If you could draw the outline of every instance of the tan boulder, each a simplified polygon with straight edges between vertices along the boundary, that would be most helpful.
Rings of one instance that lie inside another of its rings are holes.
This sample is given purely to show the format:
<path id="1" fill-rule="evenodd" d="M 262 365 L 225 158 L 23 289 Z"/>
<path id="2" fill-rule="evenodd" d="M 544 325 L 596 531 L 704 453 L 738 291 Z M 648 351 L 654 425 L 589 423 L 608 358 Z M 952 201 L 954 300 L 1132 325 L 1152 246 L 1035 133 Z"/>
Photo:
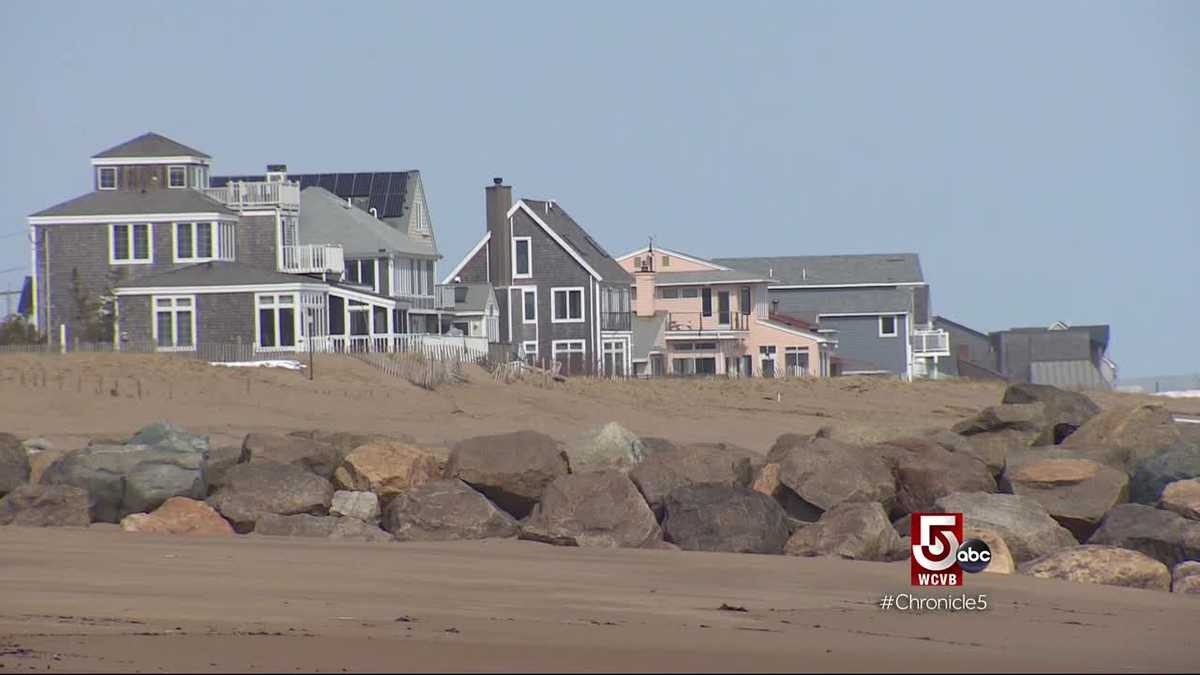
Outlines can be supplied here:
<path id="1" fill-rule="evenodd" d="M 1007 544 L 1001 535 L 993 530 L 982 528 L 964 528 L 964 540 L 977 539 L 981 540 L 988 545 L 992 558 L 990 563 L 982 572 L 998 574 L 1014 574 L 1016 570 L 1015 562 Z"/>
<path id="2" fill-rule="evenodd" d="M 1172 591 L 1178 593 L 1193 594 L 1200 595 L 1200 561 L 1185 561 L 1178 564 L 1172 569 Z"/>
<path id="3" fill-rule="evenodd" d="M 206 503 L 183 497 L 171 497 L 152 513 L 138 513 L 127 516 L 120 523 L 121 529 L 130 532 L 140 532 L 145 533 L 226 536 L 234 534 L 233 527 L 216 511 Z"/>
<path id="4" fill-rule="evenodd" d="M 1171 587 L 1171 573 L 1166 565 L 1140 552 L 1112 546 L 1085 545 L 1059 551 L 1030 562 L 1022 568 L 1022 573 L 1041 578 L 1049 578 L 1077 582 L 1120 586 L 1153 590 L 1169 591 Z"/>
<path id="5" fill-rule="evenodd" d="M 1053 518 L 1069 530 L 1082 543 L 1095 531 L 1104 515 L 1117 505 L 1128 501 L 1128 476 L 1121 470 L 1086 459 L 1062 457 L 1039 457 L 1035 449 L 1015 460 L 1011 457 L 1005 475 L 1013 494 L 1029 497 L 1040 503 Z"/>
<path id="6" fill-rule="evenodd" d="M 1062 447 L 1081 450 L 1096 456 L 1097 460 L 1130 471 L 1137 463 L 1153 454 L 1156 450 L 1170 446 L 1180 441 L 1181 436 L 1170 412 L 1159 404 L 1142 404 L 1134 406 L 1126 406 L 1106 410 L 1090 418 L 1062 443 Z"/>
<path id="7" fill-rule="evenodd" d="M 1164 488 L 1159 501 L 1159 508 L 1170 510 L 1192 520 L 1200 520 L 1200 477 L 1172 482 Z"/>
<path id="8" fill-rule="evenodd" d="M 435 452 L 407 443 L 395 441 L 371 442 L 351 451 L 334 473 L 334 484 L 342 490 L 375 492 L 383 505 L 410 488 L 441 478 L 443 462 Z"/>

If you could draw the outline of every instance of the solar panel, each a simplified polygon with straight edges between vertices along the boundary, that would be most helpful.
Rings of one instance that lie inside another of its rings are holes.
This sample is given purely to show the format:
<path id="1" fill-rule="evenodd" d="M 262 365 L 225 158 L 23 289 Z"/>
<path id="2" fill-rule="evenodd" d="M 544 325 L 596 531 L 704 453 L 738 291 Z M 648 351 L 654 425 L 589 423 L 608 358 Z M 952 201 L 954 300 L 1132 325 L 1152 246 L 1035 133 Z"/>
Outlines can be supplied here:
<path id="1" fill-rule="evenodd" d="M 322 188 L 332 193 L 336 193 L 336 182 L 337 174 L 319 174 L 318 185 Z"/>
<path id="2" fill-rule="evenodd" d="M 387 190 L 387 194 L 404 194 L 406 190 L 407 178 L 407 172 L 391 172 L 390 177 L 389 186 Z"/>
<path id="3" fill-rule="evenodd" d="M 378 172 L 373 174 L 372 175 L 372 181 L 370 193 L 373 196 L 387 193 L 388 183 L 391 174 L 387 172 Z"/>
<path id="4" fill-rule="evenodd" d="M 299 178 L 300 187 L 302 190 L 318 184 L 319 175 L 315 174 L 305 174 L 298 177 Z"/>
<path id="5" fill-rule="evenodd" d="M 353 196 L 366 196 L 371 194 L 372 181 L 374 174 L 370 173 L 356 173 L 354 179 Z"/>
<path id="6" fill-rule="evenodd" d="M 336 186 L 335 193 L 340 197 L 345 198 L 354 194 L 353 190 L 354 174 L 350 173 L 337 173 L 336 176 Z"/>
<path id="7" fill-rule="evenodd" d="M 385 217 L 386 205 L 387 200 L 386 195 L 377 194 L 370 196 L 368 204 L 368 210 L 374 208 L 376 212 L 376 217 L 381 218 Z"/>
<path id="8" fill-rule="evenodd" d="M 402 216 L 404 203 L 404 196 L 395 194 L 387 196 L 386 206 L 383 213 L 378 217 L 385 218 L 397 218 Z"/>

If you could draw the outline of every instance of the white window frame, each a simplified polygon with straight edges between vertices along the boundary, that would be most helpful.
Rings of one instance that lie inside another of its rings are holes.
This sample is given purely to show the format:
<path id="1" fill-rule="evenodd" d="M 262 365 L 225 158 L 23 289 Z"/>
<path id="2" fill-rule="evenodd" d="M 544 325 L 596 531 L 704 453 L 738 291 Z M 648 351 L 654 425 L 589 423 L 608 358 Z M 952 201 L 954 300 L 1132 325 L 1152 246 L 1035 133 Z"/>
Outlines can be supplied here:
<path id="1" fill-rule="evenodd" d="M 585 303 L 584 287 L 553 287 L 551 290 L 551 322 L 556 324 L 563 323 L 581 323 L 585 322 L 587 313 Z M 580 298 L 580 316 L 577 318 L 570 318 L 569 314 L 570 310 L 570 293 L 578 291 Z M 557 317 L 557 307 L 556 298 L 559 293 L 563 293 L 567 294 L 567 307 L 568 317 L 564 318 Z"/>
<path id="2" fill-rule="evenodd" d="M 538 351 L 538 340 L 527 340 L 521 342 L 522 352 L 522 356 L 527 358 L 532 355 L 532 364 L 536 365 L 539 356 Z"/>
<path id="3" fill-rule="evenodd" d="M 154 223 L 110 223 L 108 228 L 109 232 L 108 243 L 108 257 L 110 265 L 145 265 L 154 263 Z M 130 257 L 126 259 L 116 259 L 115 254 L 116 227 L 126 227 L 127 247 Z M 138 226 L 145 226 L 147 231 L 147 258 L 141 259 L 135 257 L 135 231 Z"/>
<path id="4" fill-rule="evenodd" d="M 894 315 L 880 315 L 878 320 L 879 328 L 879 337 L 898 337 L 898 329 L 899 325 L 898 316 Z M 892 330 L 890 333 L 884 331 L 884 319 L 892 319 Z"/>
<path id="5" fill-rule="evenodd" d="M 536 287 L 521 288 L 522 324 L 538 324 L 538 293 Z M 533 307 L 534 309 L 532 320 L 525 315 L 525 295 L 532 292 L 534 299 Z"/>
<path id="6" fill-rule="evenodd" d="M 556 340 L 552 341 L 552 361 L 557 361 L 557 356 L 561 353 L 578 353 L 586 355 L 586 341 L 582 339 L 568 339 L 566 340 Z M 578 345 L 577 350 L 574 345 Z"/>
<path id="7" fill-rule="evenodd" d="M 206 221 L 192 222 L 180 221 L 172 224 L 172 246 L 173 258 L 176 263 L 190 263 L 214 261 L 236 261 L 236 231 L 233 223 L 222 221 Z M 199 241 L 198 228 L 200 224 L 209 224 L 212 239 L 210 248 L 212 255 L 203 257 L 198 255 L 198 245 Z M 179 256 L 180 231 L 180 225 L 190 225 L 191 249 L 192 256 Z"/>
<path id="8" fill-rule="evenodd" d="M 255 332 L 254 350 L 262 352 L 294 352 L 299 349 L 302 336 L 301 308 L 295 291 L 282 293 L 255 293 L 255 308 L 254 312 Z M 293 345 L 280 346 L 280 332 L 279 307 L 289 307 L 293 309 Z M 272 346 L 262 346 L 261 340 L 262 336 L 261 309 L 272 309 L 274 333 L 276 345 Z M 290 304 L 279 302 L 282 297 L 287 297 L 291 299 Z M 368 320 L 369 328 L 371 321 L 370 316 Z M 349 331 L 349 324 L 347 320 L 347 331 Z"/>
<path id="9" fill-rule="evenodd" d="M 188 180 L 187 175 L 188 173 L 186 165 L 168 165 L 167 170 L 167 185 L 169 189 L 186 189 Z M 183 185 L 174 185 L 172 182 L 172 172 L 179 169 L 182 173 L 183 181 Z"/>
<path id="10" fill-rule="evenodd" d="M 101 166 L 97 168 L 97 190 L 114 190 L 118 189 L 118 172 L 116 166 Z M 105 187 L 104 184 L 103 177 L 106 171 L 111 172 L 113 179 L 111 187 Z"/>
<path id="11" fill-rule="evenodd" d="M 533 274 L 532 255 L 532 237 L 526 236 L 520 237 L 512 237 L 512 270 L 514 279 L 527 279 L 532 278 Z M 517 271 L 517 252 L 518 250 L 517 243 L 521 241 L 527 242 L 527 273 L 521 275 Z"/>
<path id="12" fill-rule="evenodd" d="M 196 295 L 178 295 L 166 296 L 160 295 L 151 297 L 151 317 L 152 337 L 156 351 L 165 352 L 191 352 L 196 351 L 197 329 Z M 168 301 L 171 305 L 163 310 L 172 313 L 172 327 L 171 346 L 159 346 L 159 326 L 157 317 L 160 310 L 159 301 Z M 178 314 L 181 310 L 190 312 L 191 318 L 190 335 L 191 341 L 191 346 L 179 346 L 179 325 Z M 181 307 L 178 303 L 182 300 L 190 303 Z"/>

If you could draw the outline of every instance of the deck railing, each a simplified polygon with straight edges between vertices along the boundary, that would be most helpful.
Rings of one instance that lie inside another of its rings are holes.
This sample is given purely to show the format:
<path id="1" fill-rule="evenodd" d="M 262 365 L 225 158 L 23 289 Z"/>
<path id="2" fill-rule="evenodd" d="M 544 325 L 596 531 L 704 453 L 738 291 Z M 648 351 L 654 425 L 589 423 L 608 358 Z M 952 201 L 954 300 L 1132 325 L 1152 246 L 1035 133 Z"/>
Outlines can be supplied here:
<path id="1" fill-rule="evenodd" d="M 600 314 L 602 331 L 631 331 L 631 316 L 630 312 L 601 312 Z"/>
<path id="2" fill-rule="evenodd" d="M 397 296 L 398 300 L 409 303 L 412 309 L 427 310 L 450 310 L 454 308 L 454 286 L 435 285 L 433 295 L 421 295 L 401 294 Z"/>
<path id="3" fill-rule="evenodd" d="M 668 312 L 666 328 L 667 332 L 741 332 L 748 331 L 748 316 L 738 312 L 715 312 L 707 317 L 700 312 Z"/>
<path id="4" fill-rule="evenodd" d="M 484 337 L 461 337 L 424 334 L 394 334 L 396 335 L 356 336 L 324 336 L 311 338 L 313 351 L 319 353 L 419 353 L 429 358 L 441 360 L 465 360 L 474 361 L 486 358 L 488 354 L 488 339 Z M 304 345 L 298 351 L 305 351 L 308 347 Z"/>
<path id="5" fill-rule="evenodd" d="M 290 209 L 298 209 L 300 201 L 300 185 L 294 182 L 230 182 L 224 186 L 199 189 L 206 195 L 232 208 L 242 209 L 260 207 L 271 207 L 278 206 Z"/>
<path id="6" fill-rule="evenodd" d="M 919 329 L 914 331 L 912 339 L 912 348 L 914 356 L 922 357 L 941 356 L 950 356 L 949 336 L 946 330 L 938 329 Z"/>
<path id="7" fill-rule="evenodd" d="M 304 245 L 286 245 L 282 247 L 281 266 L 281 271 L 285 273 L 306 274 L 312 274 L 331 273 L 339 275 L 344 272 L 344 253 L 341 245 L 333 244 L 318 245 L 306 244 Z"/>

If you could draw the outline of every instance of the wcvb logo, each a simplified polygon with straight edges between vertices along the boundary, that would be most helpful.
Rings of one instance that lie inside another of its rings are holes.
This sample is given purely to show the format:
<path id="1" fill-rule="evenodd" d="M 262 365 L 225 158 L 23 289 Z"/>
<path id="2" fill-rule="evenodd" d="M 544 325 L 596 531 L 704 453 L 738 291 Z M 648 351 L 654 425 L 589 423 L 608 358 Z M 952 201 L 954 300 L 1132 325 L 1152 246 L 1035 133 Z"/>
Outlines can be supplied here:
<path id="1" fill-rule="evenodd" d="M 972 573 L 981 572 L 991 561 L 991 552 L 986 543 L 978 539 L 963 541 L 963 517 L 961 513 L 913 513 L 911 520 L 911 584 L 918 586 L 963 586 L 963 571 Z"/>

